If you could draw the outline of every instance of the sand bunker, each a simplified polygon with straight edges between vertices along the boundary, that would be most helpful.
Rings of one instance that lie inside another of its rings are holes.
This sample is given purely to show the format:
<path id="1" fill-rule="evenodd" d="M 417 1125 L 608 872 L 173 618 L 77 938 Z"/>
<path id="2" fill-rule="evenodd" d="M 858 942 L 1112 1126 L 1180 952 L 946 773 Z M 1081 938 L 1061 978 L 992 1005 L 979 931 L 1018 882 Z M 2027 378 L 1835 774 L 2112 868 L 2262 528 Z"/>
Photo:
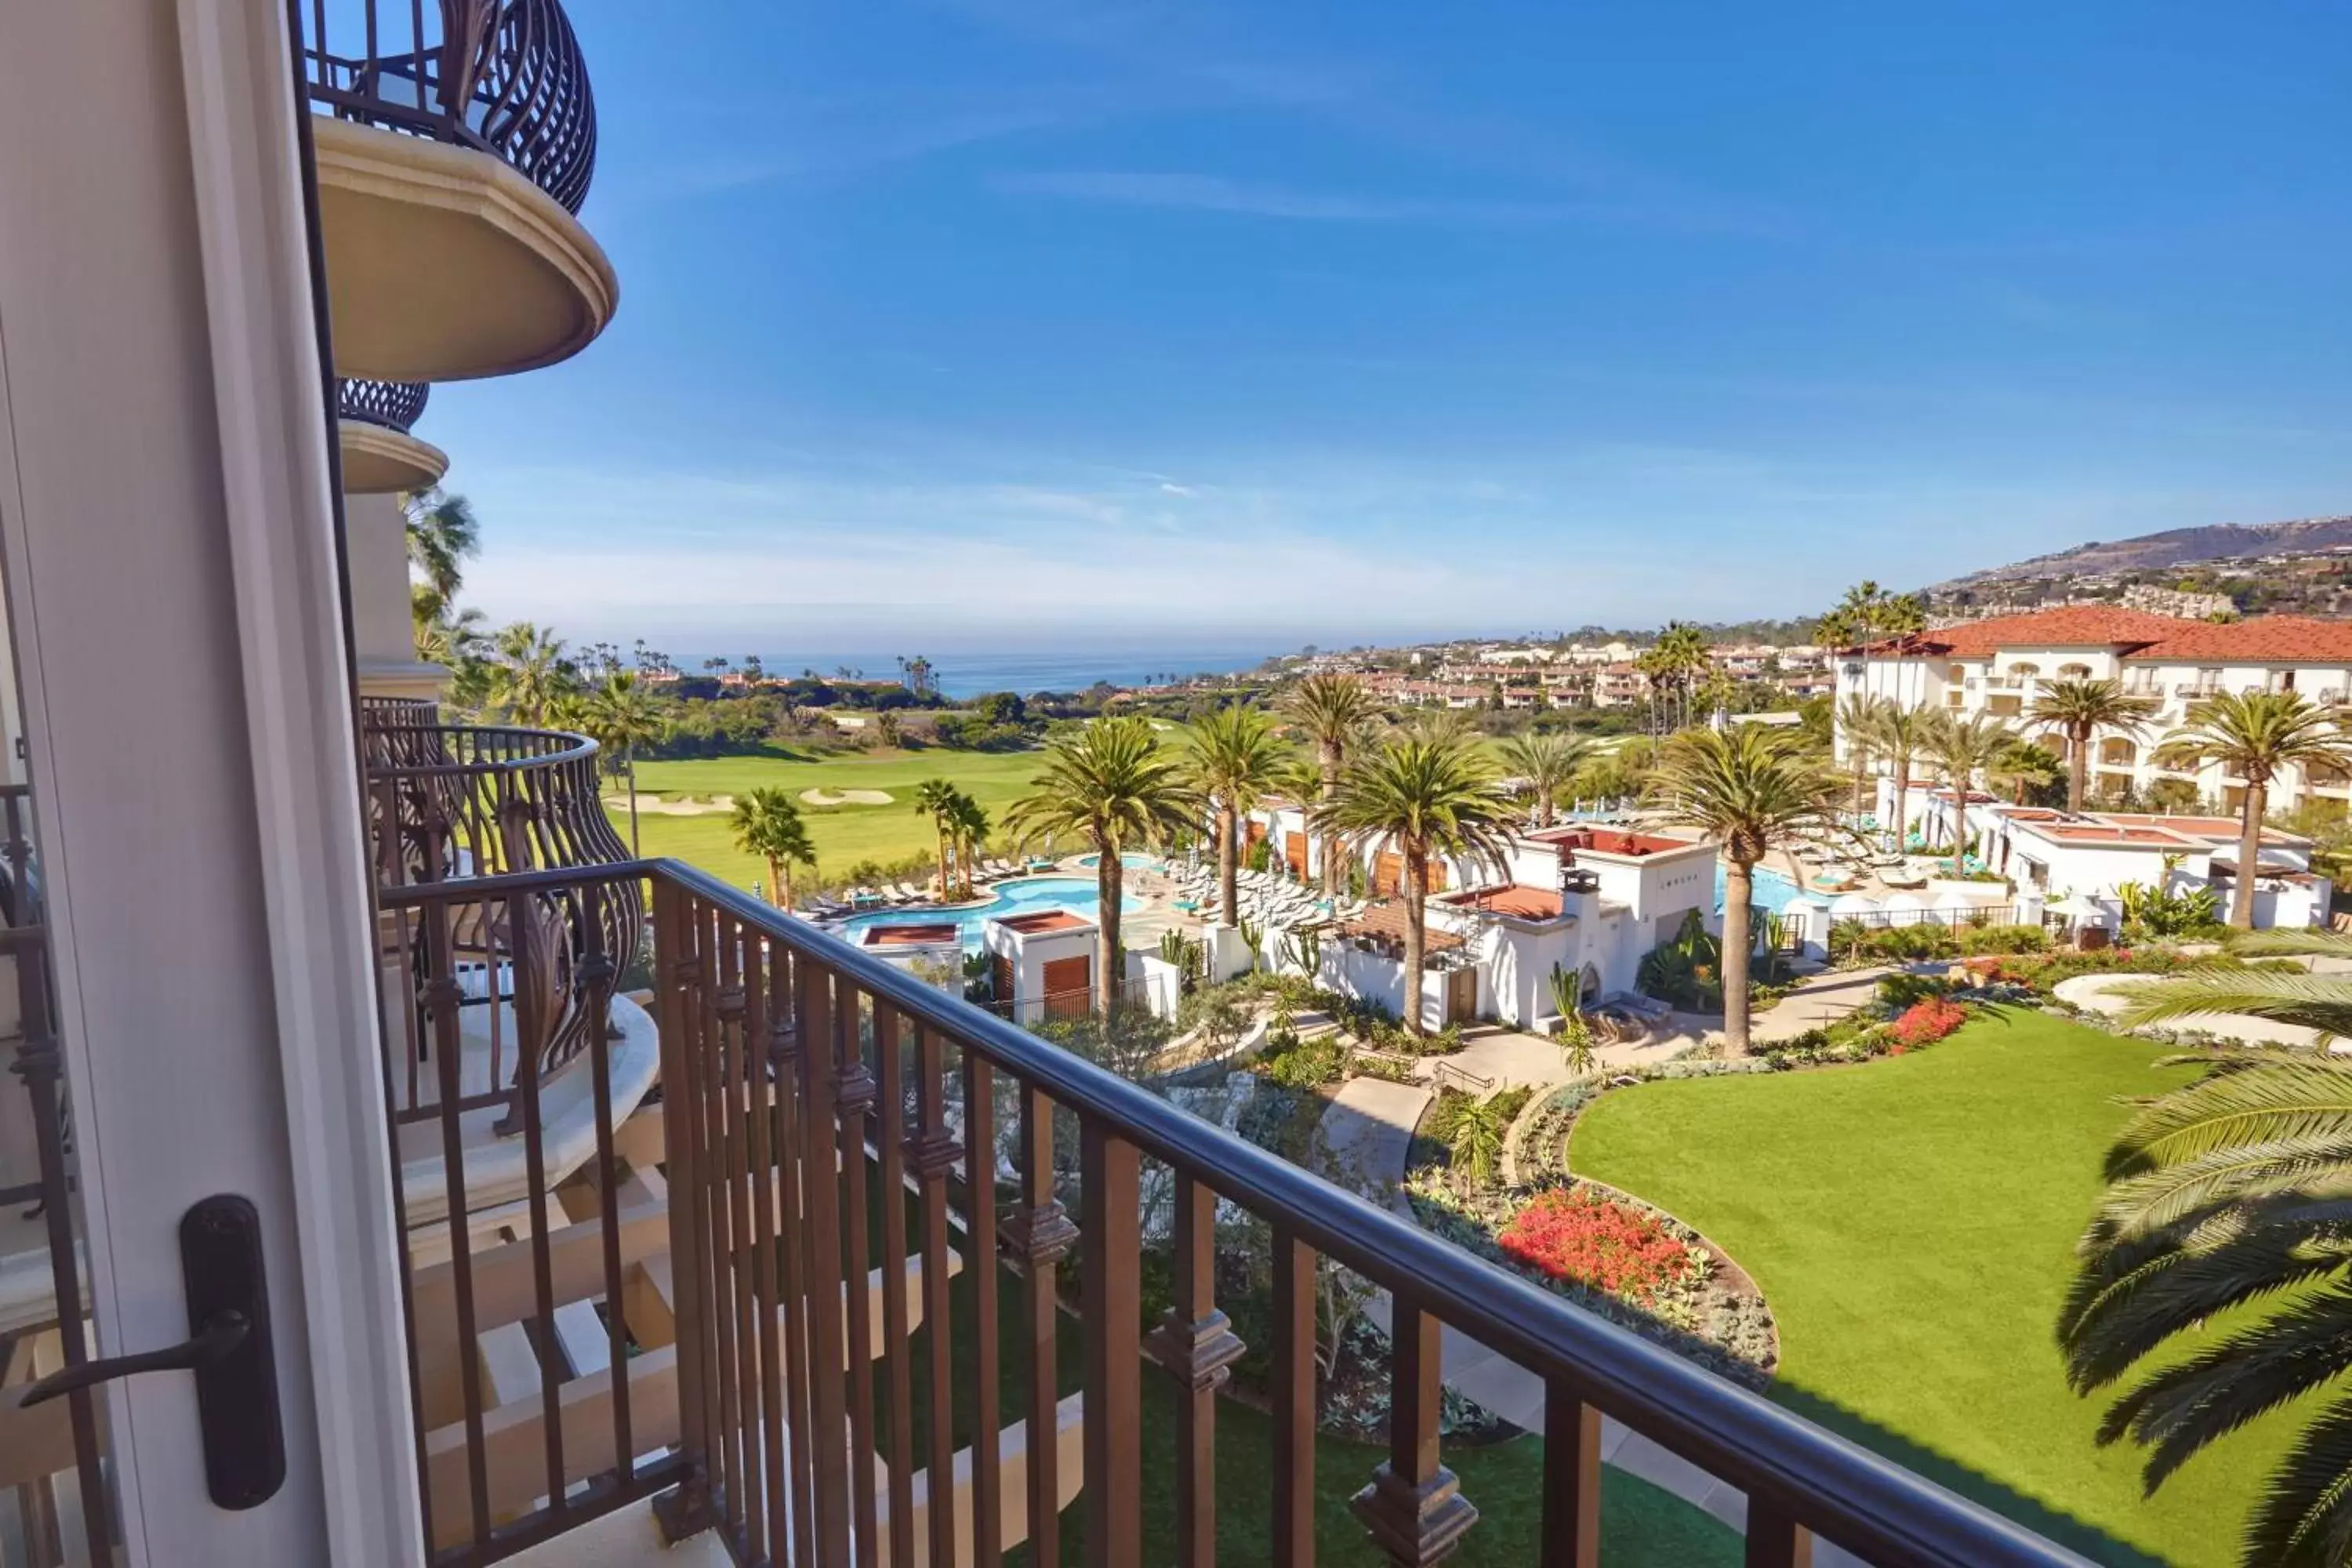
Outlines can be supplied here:
<path id="1" fill-rule="evenodd" d="M 802 792 L 800 797 L 803 802 L 819 806 L 831 806 L 845 805 L 886 805 L 893 803 L 895 797 L 888 792 L 871 789 L 849 789 L 836 792 L 813 788 Z"/>
<path id="2" fill-rule="evenodd" d="M 734 803 L 731 795 L 719 795 L 707 801 L 669 800 L 640 791 L 635 798 L 639 814 L 656 815 L 694 816 L 731 813 Z M 628 795 L 607 796 L 605 804 L 615 811 L 627 812 L 630 804 Z"/>

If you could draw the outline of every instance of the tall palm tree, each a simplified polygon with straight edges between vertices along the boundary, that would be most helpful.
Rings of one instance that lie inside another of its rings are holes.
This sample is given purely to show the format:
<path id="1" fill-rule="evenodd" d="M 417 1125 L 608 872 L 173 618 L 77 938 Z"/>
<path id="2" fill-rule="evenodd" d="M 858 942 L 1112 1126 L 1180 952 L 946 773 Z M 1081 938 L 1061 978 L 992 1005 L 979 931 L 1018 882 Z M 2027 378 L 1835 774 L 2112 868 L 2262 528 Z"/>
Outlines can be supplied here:
<path id="1" fill-rule="evenodd" d="M 913 808 L 918 814 L 929 816 L 933 822 L 937 842 L 938 882 L 940 898 L 948 898 L 951 883 L 949 858 L 951 816 L 961 793 L 950 780 L 936 776 L 918 782 L 913 793 Z"/>
<path id="2" fill-rule="evenodd" d="M 1988 774 L 2000 764 L 2018 738 L 2015 731 L 1999 719 L 1988 716 L 1965 717 L 1947 710 L 1937 713 L 1926 739 L 1926 751 L 1954 795 L 1952 855 L 1956 868 L 1966 849 L 1967 799 L 1980 774 Z"/>
<path id="3" fill-rule="evenodd" d="M 1926 622 L 1926 602 L 1917 595 L 1898 595 L 1887 593 L 1873 579 L 1850 587 L 1839 605 L 1819 620 L 1814 630 L 1814 641 L 1834 647 L 1867 643 L 1885 636 L 1900 636 L 1924 629 Z"/>
<path id="4" fill-rule="evenodd" d="M 1554 825 L 1558 796 L 1570 788 L 1596 754 L 1591 742 L 1565 732 L 1530 732 L 1506 740 L 1499 748 L 1504 764 L 1513 774 L 1527 781 L 1536 793 L 1538 826 L 1546 828 Z"/>
<path id="5" fill-rule="evenodd" d="M 584 716 L 587 732 L 609 752 L 618 753 L 628 788 L 632 854 L 639 849 L 639 817 L 635 763 L 638 749 L 660 740 L 666 726 L 661 706 L 633 670 L 614 669 L 586 700 Z"/>
<path id="6" fill-rule="evenodd" d="M 498 665 L 492 682 L 494 700 L 514 723 L 526 727 L 543 725 L 553 703 L 572 684 L 563 657 L 564 643 L 529 622 L 517 622 L 499 630 L 495 644 Z"/>
<path id="7" fill-rule="evenodd" d="M 488 643 L 482 612 L 476 608 L 456 609 L 429 584 L 419 583 L 411 584 L 413 641 L 418 660 L 454 668 L 469 659 L 479 659 Z"/>
<path id="8" fill-rule="evenodd" d="M 2060 679 L 2042 683 L 2026 718 L 2032 726 L 2063 734 L 2069 744 L 2068 811 L 2080 813 L 2084 807 L 2090 746 L 2099 730 L 2112 730 L 2137 735 L 2158 706 L 2151 699 L 2127 694 L 2120 682 L 2111 679 Z"/>
<path id="9" fill-rule="evenodd" d="M 1284 697 L 1282 707 L 1283 716 L 1304 730 L 1315 747 L 1320 775 L 1319 800 L 1328 804 L 1337 794 L 1340 774 L 1360 733 L 1377 710 L 1371 689 L 1353 676 L 1331 673 L 1307 676 Z M 1328 899 L 1339 893 L 1341 872 L 1341 847 L 1328 837 L 1323 847 L 1322 869 L 1323 890 Z"/>
<path id="10" fill-rule="evenodd" d="M 435 489 L 407 493 L 399 498 L 404 521 L 405 547 L 409 565 L 446 605 L 454 599 L 462 581 L 463 563 L 478 551 L 478 525 L 467 498 Z"/>
<path id="11" fill-rule="evenodd" d="M 2108 1192 L 2078 1248 L 2080 1266 L 2057 1326 L 2072 1384 L 2080 1394 L 2112 1386 L 2154 1358 L 2159 1363 L 2112 1404 L 2098 1435 L 2103 1444 L 2128 1437 L 2147 1451 L 2143 1479 L 2151 1492 L 2189 1459 L 2256 1417 L 2332 1385 L 2332 1397 L 2310 1411 L 2247 1522 L 2241 1561 L 2292 1568 L 2338 1568 L 2352 1556 L 2352 1399 L 2337 1380 L 2352 1360 L 2352 1061 L 2325 1053 L 2224 1057 L 2200 1080 L 2146 1104 L 2107 1154 Z M 2246 1012 L 2340 1035 L 2352 1030 L 2352 978 L 2289 971 L 2217 970 L 2138 987 L 2122 1021 L 2132 1026 L 2218 1011 Z M 2352 956 L 2352 939 L 2317 931 L 2279 931 L 2236 939 L 2238 952 Z M 2168 1352 L 2185 1335 L 2198 1335 L 2193 1354 Z"/>
<path id="12" fill-rule="evenodd" d="M 2226 774 L 2245 780 L 2236 875 L 2228 922 L 2242 929 L 2251 928 L 2262 828 L 2271 783 L 2284 767 L 2352 766 L 2352 743 L 2331 713 L 2291 691 L 2222 692 L 2200 700 L 2189 708 L 2184 725 L 2168 733 L 2158 747 L 2158 761 L 2168 766 L 2194 767 L 2219 763 Z"/>
<path id="13" fill-rule="evenodd" d="M 1836 706 L 1833 729 L 1837 739 L 1845 744 L 1852 787 L 1852 810 L 1858 819 L 1865 810 L 1864 788 L 1874 753 L 1873 732 L 1875 710 L 1885 699 L 1858 692 L 1849 694 Z"/>
<path id="14" fill-rule="evenodd" d="M 954 847 L 960 897 L 968 900 L 974 896 L 973 872 L 979 847 L 988 834 L 992 822 L 986 810 L 971 796 L 958 789 L 948 814 L 949 832 Z"/>
<path id="15" fill-rule="evenodd" d="M 1717 843 L 1727 869 L 1721 962 L 1727 1047 L 1732 1057 L 1746 1056 L 1749 1038 L 1748 972 L 1754 940 L 1751 913 L 1754 867 L 1772 850 L 1790 848 L 1832 826 L 1841 785 L 1785 733 L 1758 724 L 1742 724 L 1725 731 L 1694 730 L 1679 733 L 1664 748 L 1652 786 L 1652 797 L 1672 823 L 1697 829 Z"/>
<path id="16" fill-rule="evenodd" d="M 1136 716 L 1103 719 L 1047 742 L 1042 772 L 1031 781 L 1034 793 L 1013 805 L 1005 824 L 1017 833 L 1066 834 L 1085 839 L 1096 852 L 1098 891 L 1097 1012 L 1108 1018 L 1117 1002 L 1123 979 L 1121 942 L 1122 848 L 1162 839 L 1196 825 L 1200 803 L 1182 780 L 1179 760 L 1160 747 L 1147 721 Z"/>
<path id="17" fill-rule="evenodd" d="M 1925 752 L 1927 737 L 1936 714 L 1924 704 L 1904 704 L 1883 699 L 1873 710 L 1868 731 L 1870 747 L 1879 759 L 1890 763 L 1893 769 L 1894 806 L 1892 829 L 1894 845 L 1899 849 L 1907 840 L 1907 796 L 1914 770 Z"/>
<path id="18" fill-rule="evenodd" d="M 814 868 L 817 858 L 802 815 L 787 791 L 774 786 L 761 786 L 735 798 L 730 822 L 735 843 L 744 852 L 763 857 L 769 868 L 771 898 L 779 909 L 792 908 L 791 868 L 796 864 Z"/>
<path id="19" fill-rule="evenodd" d="M 1187 784 L 1207 800 L 1215 815 L 1223 924 L 1233 928 L 1239 924 L 1238 869 L 1240 823 L 1265 795 L 1281 785 L 1290 758 L 1266 714 L 1253 706 L 1234 705 L 1205 715 L 1194 728 L 1185 765 Z"/>
<path id="20" fill-rule="evenodd" d="M 1425 912 L 1429 859 L 1433 854 L 1490 866 L 1500 875 L 1506 864 L 1512 807 L 1478 745 L 1465 737 L 1423 735 L 1407 731 L 1349 763 L 1335 796 L 1320 804 L 1310 821 L 1324 834 L 1338 837 L 1358 853 L 1392 845 L 1403 862 L 1406 927 L 1404 966 L 1404 1024 L 1414 1034 L 1425 1033 L 1421 1004 L 1426 950 Z"/>

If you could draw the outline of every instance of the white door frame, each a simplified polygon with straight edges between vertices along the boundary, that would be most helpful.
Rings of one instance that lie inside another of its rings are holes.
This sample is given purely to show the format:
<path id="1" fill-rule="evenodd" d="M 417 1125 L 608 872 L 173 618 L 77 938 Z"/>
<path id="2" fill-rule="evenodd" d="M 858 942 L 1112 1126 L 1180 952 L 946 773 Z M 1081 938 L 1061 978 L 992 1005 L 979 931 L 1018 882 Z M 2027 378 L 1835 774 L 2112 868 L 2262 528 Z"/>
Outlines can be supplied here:
<path id="1" fill-rule="evenodd" d="M 0 518 L 59 994 L 59 1026 L 78 1145 L 100 1354 L 173 1343 L 187 1334 L 173 1226 L 189 1203 L 217 1191 L 244 1193 L 262 1212 L 288 1462 L 287 1484 L 263 1507 L 228 1513 L 205 1497 L 190 1379 L 157 1373 L 106 1385 L 131 1563 L 403 1564 L 422 1562 L 338 540 L 328 479 L 329 414 L 316 333 L 285 0 L 76 0 L 0 11 Z"/>

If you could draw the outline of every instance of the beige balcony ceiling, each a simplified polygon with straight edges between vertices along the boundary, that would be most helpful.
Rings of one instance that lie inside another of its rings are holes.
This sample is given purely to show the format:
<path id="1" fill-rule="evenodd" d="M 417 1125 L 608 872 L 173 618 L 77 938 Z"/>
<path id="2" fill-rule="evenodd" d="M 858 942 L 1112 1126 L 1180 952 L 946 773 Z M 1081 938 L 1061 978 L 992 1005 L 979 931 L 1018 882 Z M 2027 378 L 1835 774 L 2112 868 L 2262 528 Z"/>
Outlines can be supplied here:
<path id="1" fill-rule="evenodd" d="M 512 374 L 562 361 L 589 345 L 609 321 L 617 301 L 617 278 L 601 247 L 566 208 L 508 163 L 483 151 L 319 115 L 313 126 L 337 374 L 391 381 L 446 381 Z"/>
<path id="2" fill-rule="evenodd" d="M 348 418 L 338 421 L 343 489 L 351 494 L 381 494 L 426 489 L 437 483 L 448 468 L 448 457 L 437 447 L 396 428 Z"/>

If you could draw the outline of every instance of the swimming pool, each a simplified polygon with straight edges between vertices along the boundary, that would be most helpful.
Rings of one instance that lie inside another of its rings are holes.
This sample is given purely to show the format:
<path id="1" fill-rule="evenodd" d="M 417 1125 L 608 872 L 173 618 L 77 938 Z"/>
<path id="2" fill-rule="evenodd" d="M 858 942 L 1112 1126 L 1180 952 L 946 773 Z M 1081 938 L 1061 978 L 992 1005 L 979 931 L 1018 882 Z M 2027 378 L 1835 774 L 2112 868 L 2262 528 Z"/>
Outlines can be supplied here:
<path id="1" fill-rule="evenodd" d="M 1785 873 L 1759 865 L 1752 872 L 1751 901 L 1753 906 L 1772 913 L 1778 913 L 1801 894 L 1801 889 Z M 1716 910 L 1720 912 L 1724 906 L 1727 875 L 1723 864 L 1718 859 L 1715 885 Z"/>
<path id="2" fill-rule="evenodd" d="M 1118 858 L 1122 867 L 1130 869 L 1156 868 L 1160 864 L 1160 857 L 1144 852 L 1122 852 Z M 1078 858 L 1076 864 L 1089 868 L 1098 866 L 1099 855 L 1090 854 Z"/>
<path id="3" fill-rule="evenodd" d="M 876 927 L 935 924 L 955 920 L 962 946 L 975 949 L 981 944 L 982 923 L 988 919 L 1052 909 L 1064 910 L 1091 921 L 1100 910 L 1097 883 L 1090 878 L 1058 876 L 1018 879 L 996 885 L 990 904 L 952 910 L 913 909 L 883 910 L 855 916 L 835 929 L 848 941 L 856 942 L 864 930 Z M 1122 912 L 1140 908 L 1140 900 L 1129 895 L 1121 899 Z"/>

